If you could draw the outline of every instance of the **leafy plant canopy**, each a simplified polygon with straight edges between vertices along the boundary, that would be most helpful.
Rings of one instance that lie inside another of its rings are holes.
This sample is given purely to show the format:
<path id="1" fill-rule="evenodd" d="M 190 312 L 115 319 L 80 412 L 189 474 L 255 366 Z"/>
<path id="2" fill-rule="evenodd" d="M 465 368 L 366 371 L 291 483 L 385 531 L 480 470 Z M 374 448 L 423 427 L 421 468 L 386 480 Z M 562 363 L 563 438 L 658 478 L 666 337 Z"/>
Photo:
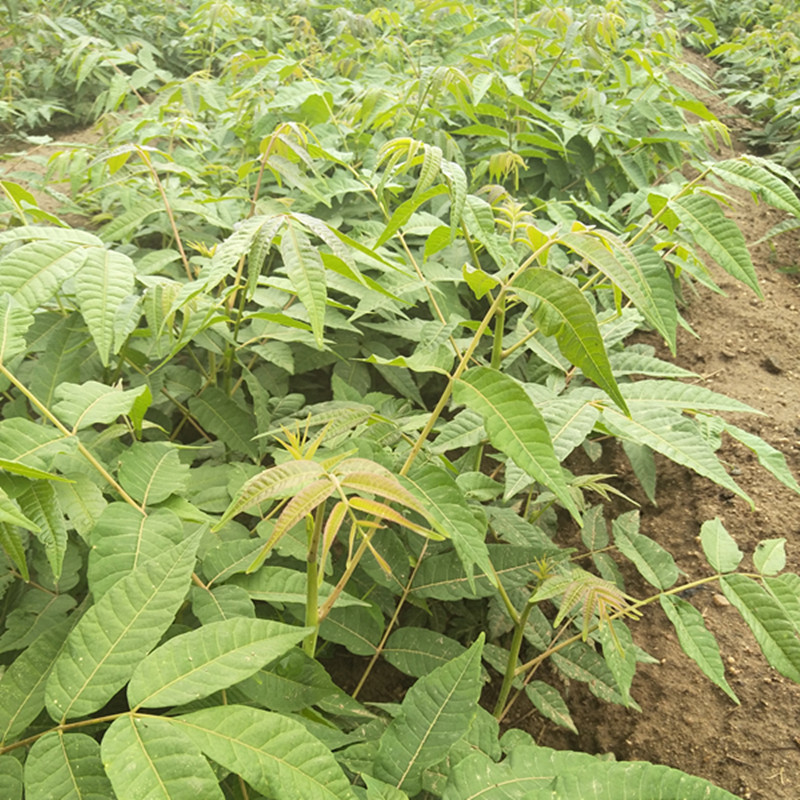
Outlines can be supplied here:
<path id="1" fill-rule="evenodd" d="M 4 178 L 0 246 L 0 531 L 5 628 L 0 638 L 0 793 L 5 798 L 269 798 L 273 800 L 584 798 L 730 798 L 728 792 L 671 768 L 550 750 L 499 724 L 520 694 L 553 724 L 576 729 L 559 686 L 538 673 L 584 682 L 601 700 L 637 708 L 630 690 L 637 663 L 651 658 L 634 644 L 636 618 L 659 602 L 690 659 L 736 704 L 715 639 L 682 591 L 714 581 L 752 629 L 771 667 L 800 681 L 798 576 L 785 572 L 784 540 L 764 540 L 745 573 L 740 549 L 717 519 L 702 525 L 708 576 L 687 584 L 667 549 L 642 533 L 633 507 L 606 523 L 613 476 L 576 471 L 576 449 L 596 459 L 608 441 L 621 441 L 647 497 L 657 499 L 656 453 L 749 500 L 715 454 L 724 434 L 748 446 L 773 478 L 800 492 L 780 452 L 719 414 L 755 410 L 689 381 L 693 376 L 625 338 L 638 328 L 653 330 L 675 351 L 681 288 L 694 282 L 716 289 L 710 263 L 761 294 L 743 236 L 724 213 L 726 187 L 740 187 L 800 220 L 796 181 L 786 168 L 758 156 L 715 161 L 714 147 L 729 136 L 722 122 L 669 78 L 681 67 L 679 35 L 644 2 L 472 4 L 446 0 L 329 6 L 247 2 L 90 4 L 9 1 L 0 121 L 16 132 L 100 120 L 102 141 L 38 157 L 46 174 L 38 188 L 62 202 L 57 214 L 39 207 L 26 172 Z M 408 676 L 402 702 L 366 705 L 357 698 L 378 658 Z M 341 650 L 362 658 L 363 675 L 349 694 L 333 682 L 325 665 Z M 620 564 L 631 564 L 653 590 L 637 599 L 622 585 Z M 492 713 L 477 702 L 492 675 Z M 63 222 L 68 211 L 91 221 L 84 229 Z"/>

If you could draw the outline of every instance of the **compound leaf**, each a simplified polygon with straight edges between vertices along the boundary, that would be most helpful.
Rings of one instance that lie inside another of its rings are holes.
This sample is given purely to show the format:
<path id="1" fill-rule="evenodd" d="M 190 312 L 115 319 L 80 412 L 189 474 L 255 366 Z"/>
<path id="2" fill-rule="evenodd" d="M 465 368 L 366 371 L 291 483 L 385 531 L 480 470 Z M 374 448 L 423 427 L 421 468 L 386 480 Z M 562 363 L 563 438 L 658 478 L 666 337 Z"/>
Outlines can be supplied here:
<path id="1" fill-rule="evenodd" d="M 697 192 L 688 196 L 676 198 L 670 202 L 670 206 L 682 224 L 691 234 L 695 242 L 709 254 L 719 266 L 732 276 L 749 286 L 759 297 L 763 297 L 744 237 L 736 223 L 726 217 L 717 202 L 705 194 Z"/>
<path id="2" fill-rule="evenodd" d="M 691 469 L 743 498 L 752 506 L 752 500 L 730 477 L 718 460 L 714 452 L 702 437 L 696 426 L 688 419 L 670 410 L 653 406 L 633 410 L 632 417 L 626 417 L 611 407 L 604 409 L 602 419 L 610 431 L 617 436 L 645 445 L 678 463 Z"/>

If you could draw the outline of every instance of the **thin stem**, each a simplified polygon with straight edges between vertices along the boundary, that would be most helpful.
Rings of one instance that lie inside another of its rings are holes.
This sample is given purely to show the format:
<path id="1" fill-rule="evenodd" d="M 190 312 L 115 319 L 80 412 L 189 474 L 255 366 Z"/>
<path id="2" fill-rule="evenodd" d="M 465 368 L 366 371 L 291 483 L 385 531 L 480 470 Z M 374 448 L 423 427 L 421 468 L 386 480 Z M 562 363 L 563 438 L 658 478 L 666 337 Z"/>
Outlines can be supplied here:
<path id="1" fill-rule="evenodd" d="M 105 722 L 110 722 L 132 713 L 129 711 L 120 713 L 107 715 L 90 719 L 67 723 L 62 723 L 54 727 L 8 745 L 0 747 L 0 755 L 4 754 L 21 747 L 26 747 L 36 742 L 37 740 L 50 733 L 67 731 L 87 727 Z"/>
<path id="2" fill-rule="evenodd" d="M 406 242 L 405 238 L 402 232 L 398 232 L 398 237 L 404 250 L 421 282 L 436 315 L 442 324 L 446 325 L 447 321 L 437 301 L 433 292 Z M 456 357 L 461 358 L 462 355 L 452 334 L 449 339 L 451 345 L 455 351 Z"/>
<path id="3" fill-rule="evenodd" d="M 385 630 L 380 642 L 377 646 L 375 651 L 363 673 L 352 695 L 354 700 L 363 687 L 376 662 L 383 650 L 410 592 L 412 585 L 426 552 L 429 540 L 426 540 L 407 581 L 405 585 L 401 596 L 397 604 L 393 615 Z"/>
<path id="4" fill-rule="evenodd" d="M 74 438 L 79 451 L 89 462 L 120 495 L 127 503 L 144 515 L 144 507 L 136 502 L 108 472 L 83 444 L 77 436 L 75 432 L 71 431 L 57 419 L 47 407 L 0 362 L 0 373 L 20 391 L 42 414 L 49 421 L 66 437 Z"/>
<path id="5" fill-rule="evenodd" d="M 470 344 L 448 382 L 438 402 L 417 439 L 400 471 L 400 475 L 407 475 L 423 446 L 444 409 L 449 401 L 455 381 L 459 379 L 466 369 L 479 345 L 482 338 L 505 299 L 505 292 L 513 283 L 541 253 L 551 246 L 553 242 L 549 240 L 532 254 L 517 270 L 499 292 L 487 311 L 479 325 Z"/>
<path id="6" fill-rule="evenodd" d="M 334 605 L 356 568 L 361 558 L 367 550 L 376 531 L 374 528 L 365 533 L 361 542 L 355 553 L 350 560 L 342 576 L 339 580 L 326 601 L 319 610 L 318 621 L 320 623 L 327 617 Z"/>
<path id="7" fill-rule="evenodd" d="M 149 156 L 143 148 L 138 145 L 134 145 L 135 149 L 147 167 L 160 194 L 165 207 L 186 274 L 189 280 L 194 279 L 182 242 L 173 213 L 164 188 Z"/>
<path id="8" fill-rule="evenodd" d="M 506 301 L 505 292 L 501 291 L 498 299 L 499 303 L 495 317 L 493 349 L 491 359 L 491 367 L 494 369 L 499 369 L 501 365 L 503 357 L 503 348 L 502 348 L 505 323 Z"/>
<path id="9" fill-rule="evenodd" d="M 313 519 L 307 518 L 307 528 L 309 541 L 306 562 L 306 598 L 305 625 L 314 629 L 304 640 L 303 645 L 304 652 L 313 659 L 315 653 L 320 621 L 318 613 L 318 600 L 319 578 L 317 573 L 318 551 L 323 528 L 325 504 L 323 503 L 316 507 Z"/>

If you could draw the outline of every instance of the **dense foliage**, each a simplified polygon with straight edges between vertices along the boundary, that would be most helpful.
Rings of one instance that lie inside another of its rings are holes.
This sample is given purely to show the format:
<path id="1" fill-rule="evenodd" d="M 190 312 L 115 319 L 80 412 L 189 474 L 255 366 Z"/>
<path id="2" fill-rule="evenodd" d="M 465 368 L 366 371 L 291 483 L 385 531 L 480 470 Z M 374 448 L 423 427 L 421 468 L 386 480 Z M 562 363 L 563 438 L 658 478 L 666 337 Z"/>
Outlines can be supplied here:
<path id="1" fill-rule="evenodd" d="M 527 733 L 498 727 L 516 697 L 524 693 L 545 719 L 574 730 L 560 680 L 582 681 L 603 701 L 637 707 L 630 690 L 637 663 L 652 659 L 634 643 L 635 619 L 658 601 L 688 656 L 736 704 L 715 639 L 682 591 L 714 581 L 752 628 L 769 664 L 800 682 L 800 578 L 784 570 L 784 540 L 765 540 L 753 556 L 754 572 L 740 570 L 743 554 L 717 519 L 698 530 L 709 567 L 707 577 L 686 584 L 669 551 L 639 531 L 637 509 L 605 521 L 614 476 L 570 470 L 577 449 L 596 462 L 608 442 L 619 441 L 650 500 L 657 494 L 656 453 L 674 460 L 750 502 L 715 454 L 726 435 L 749 447 L 771 477 L 800 492 L 780 452 L 717 413 L 754 410 L 686 379 L 694 375 L 625 340 L 637 328 L 653 329 L 675 350 L 682 288 L 695 282 L 716 289 L 709 262 L 761 293 L 744 239 L 722 210 L 725 186 L 737 186 L 800 219 L 793 174 L 761 157 L 713 160 L 726 127 L 669 76 L 674 71 L 699 80 L 680 60 L 678 36 L 645 2 L 521 3 L 513 8 L 442 1 L 324 7 L 246 2 L 60 5 L 8 1 L 10 39 L 2 115 L 9 129 L 100 119 L 105 136 L 96 146 L 68 147 L 49 158 L 41 189 L 93 223 L 79 230 L 43 209 L 20 181 L 4 180 L 0 245 L 0 537 L 6 630 L 0 636 L 0 795 L 10 798 L 365 798 L 731 798 L 729 793 L 673 769 L 538 747 Z M 378 658 L 409 676 L 403 702 L 363 705 L 357 698 Z M 362 658 L 364 674 L 349 694 L 334 684 L 324 664 L 344 650 Z M 637 599 L 624 590 L 621 564 L 635 567 L 653 591 Z M 477 705 L 488 679 L 493 710 Z M 540 680 L 545 661 L 557 680 Z"/>
<path id="2" fill-rule="evenodd" d="M 686 32 L 688 41 L 717 60 L 722 67 L 715 77 L 722 93 L 729 102 L 761 124 L 744 138 L 754 147 L 769 153 L 796 172 L 800 171 L 800 123 L 797 118 L 800 107 L 800 11 L 795 3 L 766 1 L 718 3 L 705 0 L 681 3 L 681 26 Z"/>

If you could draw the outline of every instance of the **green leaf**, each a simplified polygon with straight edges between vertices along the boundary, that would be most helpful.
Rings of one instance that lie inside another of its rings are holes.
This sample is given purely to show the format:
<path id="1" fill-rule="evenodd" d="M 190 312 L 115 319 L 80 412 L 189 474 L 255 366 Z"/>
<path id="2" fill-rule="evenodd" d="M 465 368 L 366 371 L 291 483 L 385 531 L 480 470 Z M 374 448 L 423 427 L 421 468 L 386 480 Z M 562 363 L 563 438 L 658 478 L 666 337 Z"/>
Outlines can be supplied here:
<path id="1" fill-rule="evenodd" d="M 23 794 L 23 771 L 21 762 L 11 755 L 2 755 L 0 758 L 0 795 L 7 800 L 22 800 Z"/>
<path id="2" fill-rule="evenodd" d="M 626 295 L 645 318 L 663 337 L 674 353 L 675 348 L 676 322 L 675 301 L 665 268 L 660 265 L 661 273 L 655 272 L 659 265 L 651 263 L 652 256 L 645 247 L 633 250 L 607 232 L 583 231 L 569 233 L 561 236 L 560 241 L 595 267 Z"/>
<path id="3" fill-rule="evenodd" d="M 320 624 L 319 631 L 321 639 L 342 645 L 353 654 L 361 656 L 371 656 L 376 653 L 378 644 L 384 631 L 384 619 L 381 611 L 375 606 L 342 606 L 337 600 L 337 605 Z"/>
<path id="4" fill-rule="evenodd" d="M 650 538 L 638 532 L 639 524 L 639 511 L 631 511 L 621 515 L 613 521 L 612 526 L 615 544 L 622 554 L 631 560 L 645 579 L 658 589 L 665 590 L 671 587 L 678 579 L 679 571 L 671 554 Z"/>
<path id="5" fill-rule="evenodd" d="M 86 262 L 79 270 L 75 284 L 75 294 L 79 309 L 93 338 L 103 366 L 108 366 L 110 354 L 119 352 L 124 341 L 117 341 L 116 330 L 119 325 L 117 318 L 118 311 L 127 297 L 134 292 L 136 269 L 133 262 L 129 256 L 119 252 L 100 248 L 88 248 Z"/>
<path id="6" fill-rule="evenodd" d="M 532 681 L 525 686 L 525 694 L 542 716 L 558 725 L 578 734 L 578 731 L 570 715 L 568 707 L 557 690 L 548 684 L 541 681 Z"/>
<path id="7" fill-rule="evenodd" d="M 61 800 L 108 800 L 112 793 L 112 789 L 103 767 L 100 752 L 100 745 L 87 734 L 54 732 L 44 736 L 32 746 L 25 763 L 25 782 L 26 800 L 50 800 L 54 798 Z"/>
<path id="8" fill-rule="evenodd" d="M 67 545 L 67 533 L 66 524 L 52 484 L 46 481 L 35 481 L 18 499 L 21 511 L 32 521 L 38 529 L 34 534 L 44 546 L 53 575 L 56 581 L 60 578 L 64 555 Z"/>
<path id="9" fill-rule="evenodd" d="M 219 585 L 210 589 L 193 586 L 190 592 L 190 599 L 192 606 L 192 612 L 198 619 L 202 625 L 223 620 L 228 620 L 238 617 L 255 618 L 255 607 L 247 592 L 238 586 L 230 585 Z"/>
<path id="10" fill-rule="evenodd" d="M 30 576 L 26 558 L 25 546 L 20 532 L 10 525 L 5 522 L 0 522 L 0 546 L 7 557 L 17 568 L 25 581 L 30 581 Z"/>
<path id="11" fill-rule="evenodd" d="M 737 800 L 734 795 L 701 779 L 671 768 L 646 762 L 616 762 L 573 751 L 558 751 L 530 744 L 515 746 L 503 762 L 496 764 L 481 753 L 476 753 L 454 765 L 442 800 L 621 800 Z"/>
<path id="12" fill-rule="evenodd" d="M 781 606 L 787 616 L 792 622 L 796 630 L 800 635 L 800 577 L 792 573 L 784 573 L 778 576 L 765 576 L 763 580 L 765 587 Z"/>
<path id="13" fill-rule="evenodd" d="M 288 603 L 305 604 L 307 598 L 306 585 L 307 580 L 306 573 L 285 567 L 277 567 L 265 566 L 250 574 L 237 574 L 232 576 L 228 583 L 244 588 L 252 599 L 275 604 Z M 335 604 L 337 608 L 352 605 L 365 606 L 369 604 L 342 591 Z M 318 595 L 321 603 L 329 597 L 333 588 L 330 584 L 324 583 L 319 585 Z"/>
<path id="14" fill-rule="evenodd" d="M 744 237 L 736 223 L 726 217 L 717 202 L 707 195 L 700 192 L 696 192 L 688 196 L 676 198 L 670 202 L 670 206 L 682 224 L 691 234 L 697 244 L 711 256 L 718 265 L 732 276 L 749 286 L 759 297 L 763 297 Z"/>
<path id="15" fill-rule="evenodd" d="M 493 761 L 482 753 L 474 753 L 456 764 L 450 772 L 442 800 L 553 800 L 553 794 L 551 790 L 554 780 L 553 776 L 540 776 L 531 770 L 525 760 L 514 756 L 512 750 L 512 755 L 499 764 Z M 569 798 L 569 800 L 579 800 L 579 798 Z"/>
<path id="16" fill-rule="evenodd" d="M 362 777 L 367 788 L 366 796 L 367 800 L 409 800 L 408 795 L 404 792 L 365 773 Z"/>
<path id="17" fill-rule="evenodd" d="M 240 617 L 229 620 L 209 623 L 196 630 L 176 636 L 157 648 L 138 664 L 128 685 L 127 696 L 131 707 L 157 707 L 183 705 L 244 680 L 300 642 L 309 629 L 290 626 L 274 621 Z"/>
<path id="18" fill-rule="evenodd" d="M 630 690 L 636 670 L 637 658 L 632 636 L 627 625 L 620 620 L 610 620 L 605 622 L 599 627 L 598 635 L 602 646 L 604 659 L 615 679 L 618 688 L 626 704 L 630 704 Z"/>
<path id="19" fill-rule="evenodd" d="M 281 715 L 243 706 L 229 705 L 199 711 L 172 719 L 171 723 L 192 739 L 205 755 L 229 770 L 239 775 L 260 793 L 281 800 L 355 800 L 350 784 L 330 751 L 298 722 Z"/>
<path id="20" fill-rule="evenodd" d="M 55 483 L 56 494 L 59 503 L 74 530 L 85 540 L 108 504 L 103 495 L 102 491 L 87 474 L 75 474 L 72 481 L 60 481 Z"/>
<path id="21" fill-rule="evenodd" d="M 483 416 L 486 430 L 492 445 L 512 458 L 518 466 L 553 492 L 579 523 L 580 513 L 569 491 L 563 472 L 554 452 L 551 438 L 541 414 L 521 386 L 512 378 L 498 371 L 485 367 L 477 367 L 467 371 L 454 386 L 454 397 L 456 402 L 466 405 Z"/>
<path id="22" fill-rule="evenodd" d="M 180 462 L 176 446 L 166 442 L 135 442 L 120 455 L 118 477 L 121 485 L 133 498 L 144 505 L 155 504 L 167 499 L 170 495 L 184 491 L 188 483 L 190 466 Z"/>
<path id="23" fill-rule="evenodd" d="M 0 638 L 0 654 L 23 649 L 32 643 L 44 632 L 53 627 L 69 626 L 67 616 L 76 605 L 75 599 L 67 593 L 51 594 L 38 590 L 25 592 L 16 602 L 16 606 L 5 616 L 6 629 Z"/>
<path id="24" fill-rule="evenodd" d="M 83 384 L 62 383 L 55 390 L 55 403 L 53 413 L 76 431 L 86 428 L 98 423 L 111 423 L 120 416 L 129 414 L 136 400 L 149 389 L 146 385 L 125 392 L 120 385 L 111 387 L 96 381 L 89 381 Z"/>
<path id="25" fill-rule="evenodd" d="M 785 546 L 786 542 L 786 538 L 774 538 L 760 541 L 757 545 L 753 557 L 753 562 L 757 571 L 763 575 L 774 575 L 784 569 L 786 562 Z"/>
<path id="26" fill-rule="evenodd" d="M 753 580 L 742 575 L 722 575 L 720 581 L 722 590 L 726 598 L 735 606 L 751 629 L 766 659 L 778 672 L 796 682 L 800 682 L 800 641 L 795 634 L 794 625 L 781 604 L 761 586 Z"/>
<path id="27" fill-rule="evenodd" d="M 114 694 L 127 683 L 138 663 L 153 648 L 172 621 L 188 590 L 201 530 L 175 547 L 163 551 L 159 559 L 147 562 L 117 582 L 84 615 L 70 634 L 47 682 L 47 710 L 56 721 L 85 716 L 103 707 Z"/>
<path id="28" fill-rule="evenodd" d="M 738 800 L 735 796 L 703 779 L 669 767 L 642 762 L 599 762 L 580 769 L 567 765 L 560 771 L 554 791 L 555 797 L 579 800 L 617 800 L 623 796 L 627 800 L 673 800 L 677 798 L 684 800 Z M 563 760 L 567 761 L 572 753 L 568 753 Z"/>
<path id="29" fill-rule="evenodd" d="M 140 718 L 127 714 L 115 720 L 104 734 L 101 749 L 103 763 L 118 800 L 206 800 L 220 800 L 224 797 L 213 770 L 195 742 L 181 729 L 166 719 L 154 717 Z"/>
<path id="30" fill-rule="evenodd" d="M 65 439 L 58 431 L 35 422 L 24 417 L 14 417 L 0 421 L 0 453 L 4 454 L 0 464 L 4 470 L 22 474 L 26 477 L 43 477 L 54 479 L 49 473 L 34 472 L 31 476 L 25 474 L 25 468 L 36 470 L 47 470 L 50 466 L 53 457 L 56 453 L 72 450 L 73 442 Z"/>
<path id="31" fill-rule="evenodd" d="M 631 418 L 626 417 L 611 407 L 604 408 L 602 419 L 609 430 L 615 435 L 649 447 L 676 462 L 691 469 L 741 497 L 753 506 L 752 500 L 730 477 L 720 463 L 714 452 L 706 442 L 692 421 L 668 409 L 660 409 L 654 406 L 633 410 Z"/>
<path id="32" fill-rule="evenodd" d="M 52 298 L 68 278 L 72 277 L 83 264 L 86 258 L 87 250 L 84 246 L 70 242 L 46 241 L 33 241 L 16 248 L 0 260 L 0 273 L 3 277 L 3 290 L 10 293 L 22 308 L 32 311 Z"/>
<path id="33" fill-rule="evenodd" d="M 591 692 L 600 699 L 638 709 L 638 704 L 631 698 L 626 699 L 619 692 L 616 679 L 603 657 L 587 644 L 579 640 L 568 645 L 557 652 L 553 653 L 552 659 L 554 664 L 563 675 L 572 680 L 578 680 L 586 683 Z"/>
<path id="34" fill-rule="evenodd" d="M 413 796 L 420 792 L 423 771 L 444 759 L 453 745 L 465 735 L 475 714 L 481 688 L 481 656 L 484 638 L 482 633 L 477 641 L 462 655 L 417 681 L 408 691 L 403 701 L 399 715 L 393 720 L 381 737 L 375 765 L 375 776 Z"/>
<path id="35" fill-rule="evenodd" d="M 229 448 L 235 452 L 242 453 L 254 459 L 258 457 L 257 444 L 251 440 L 256 431 L 256 423 L 254 417 L 242 408 L 220 389 L 212 386 L 205 389 L 203 393 L 189 400 L 189 409 L 203 428 L 212 433 Z"/>
<path id="36" fill-rule="evenodd" d="M 43 633 L 18 656 L 5 672 L 0 683 L 0 743 L 8 743 L 14 741 L 39 715 L 45 705 L 45 683 L 69 631 L 68 623 L 50 628 Z"/>
<path id="37" fill-rule="evenodd" d="M 623 384 L 623 393 L 633 411 L 650 405 L 660 408 L 670 408 L 684 410 L 707 410 L 759 414 L 763 413 L 744 403 L 701 386 L 668 380 L 646 380 Z"/>
<path id="38" fill-rule="evenodd" d="M 744 555 L 736 543 L 724 527 L 720 518 L 704 522 L 701 528 L 700 536 L 701 544 L 709 564 L 719 573 L 725 573 L 734 571 L 738 567 Z"/>
<path id="39" fill-rule="evenodd" d="M 386 642 L 383 652 L 384 658 L 397 669 L 406 674 L 417 678 L 425 676 L 435 669 L 463 654 L 465 648 L 458 642 L 440 633 L 427 629 L 410 626 L 404 626 L 394 631 Z"/>
<path id="40" fill-rule="evenodd" d="M 412 478 L 406 480 L 413 492 L 423 503 L 429 518 L 433 520 L 437 527 L 452 540 L 471 585 L 473 576 L 473 564 L 484 573 L 492 576 L 491 564 L 485 542 L 487 527 L 485 516 L 479 506 L 470 506 L 453 478 L 440 468 L 429 466 L 412 473 Z"/>
<path id="41" fill-rule="evenodd" d="M 419 566 L 411 590 L 411 596 L 452 601 L 472 597 L 488 597 L 496 594 L 495 572 L 507 590 L 515 587 L 524 585 L 530 581 L 531 572 L 537 568 L 537 560 L 545 555 L 566 558 L 564 551 L 559 551 L 553 544 L 543 547 L 533 542 L 531 546 L 516 546 L 500 544 L 486 545 L 494 568 L 490 574 L 481 573 L 474 575 L 474 588 L 470 588 L 470 583 L 459 558 L 455 552 L 426 557 Z"/>
<path id="42" fill-rule="evenodd" d="M 162 553 L 179 544 L 184 538 L 183 526 L 179 518 L 172 512 L 165 509 L 158 509 L 145 516 L 128 503 L 111 503 L 105 508 L 89 536 L 90 549 L 88 561 L 87 578 L 95 601 L 99 600 L 115 583 L 140 566 L 161 557 Z"/>
<path id="43" fill-rule="evenodd" d="M 709 163 L 712 173 L 730 184 L 743 188 L 760 197 L 775 208 L 785 211 L 795 217 L 800 217 L 800 201 L 792 189 L 778 177 L 768 170 L 771 162 L 748 155 L 744 155 L 737 159 L 729 159 Z"/>
<path id="44" fill-rule="evenodd" d="M 740 428 L 726 421 L 724 425 L 724 430 L 735 439 L 739 441 L 755 454 L 761 466 L 767 470 L 779 481 L 800 495 L 800 486 L 786 464 L 786 456 L 759 437 Z"/>
<path id="45" fill-rule="evenodd" d="M 421 193 L 417 193 L 396 208 L 386 226 L 375 244 L 376 250 L 392 238 L 397 231 L 408 222 L 416 210 L 429 200 L 439 195 L 448 193 L 448 188 L 443 185 L 437 185 Z"/>
<path id="46" fill-rule="evenodd" d="M 656 506 L 656 495 L 657 475 L 654 454 L 651 448 L 629 440 L 622 440 L 623 449 L 639 482 L 649 501 Z"/>
<path id="47" fill-rule="evenodd" d="M 686 654 L 696 662 L 706 677 L 719 687 L 738 705 L 740 702 L 725 678 L 725 671 L 716 638 L 706 627 L 701 613 L 688 602 L 680 598 L 662 594 L 659 601 L 666 615 L 675 628 L 680 645 Z"/>
<path id="48" fill-rule="evenodd" d="M 316 462 L 307 460 L 298 460 L 280 464 L 263 471 L 246 482 L 223 515 L 220 521 L 212 530 L 217 531 L 232 518 L 253 506 L 268 500 L 291 496 L 316 480 L 325 472 L 324 468 Z"/>
<path id="49" fill-rule="evenodd" d="M 323 665 L 306 655 L 301 649 L 297 648 L 287 652 L 283 657 L 241 684 L 232 691 L 241 690 L 242 695 L 247 698 L 249 703 L 255 703 L 271 710 L 286 713 L 292 713 L 317 704 L 321 701 L 342 691 L 336 687 Z"/>
<path id="50" fill-rule="evenodd" d="M 546 335 L 555 336 L 560 352 L 574 365 L 580 368 L 586 377 L 593 381 L 610 396 L 627 415 L 628 408 L 613 375 L 594 311 L 586 298 L 574 284 L 559 274 L 543 269 L 527 269 L 514 283 L 512 289 L 532 310 L 535 321 Z"/>
<path id="51" fill-rule="evenodd" d="M 0 298 L 0 364 L 8 363 L 13 358 L 26 350 L 25 334 L 34 321 L 33 315 L 9 294 L 5 293 Z"/>
<path id="52" fill-rule="evenodd" d="M 307 311 L 317 347 L 322 350 L 324 342 L 324 327 L 327 297 L 325 269 L 320 255 L 305 232 L 289 219 L 281 236 L 280 251 L 288 277 L 297 291 L 298 298 Z"/>
<path id="53" fill-rule="evenodd" d="M 97 233 L 102 241 L 107 242 L 121 241 L 133 235 L 140 229 L 143 221 L 153 214 L 164 212 L 164 205 L 161 199 L 150 199 L 138 198 L 136 204 L 101 227 Z M 120 152 L 118 158 L 127 160 L 132 152 Z M 109 161 L 110 165 L 116 157 L 112 157 Z"/>

